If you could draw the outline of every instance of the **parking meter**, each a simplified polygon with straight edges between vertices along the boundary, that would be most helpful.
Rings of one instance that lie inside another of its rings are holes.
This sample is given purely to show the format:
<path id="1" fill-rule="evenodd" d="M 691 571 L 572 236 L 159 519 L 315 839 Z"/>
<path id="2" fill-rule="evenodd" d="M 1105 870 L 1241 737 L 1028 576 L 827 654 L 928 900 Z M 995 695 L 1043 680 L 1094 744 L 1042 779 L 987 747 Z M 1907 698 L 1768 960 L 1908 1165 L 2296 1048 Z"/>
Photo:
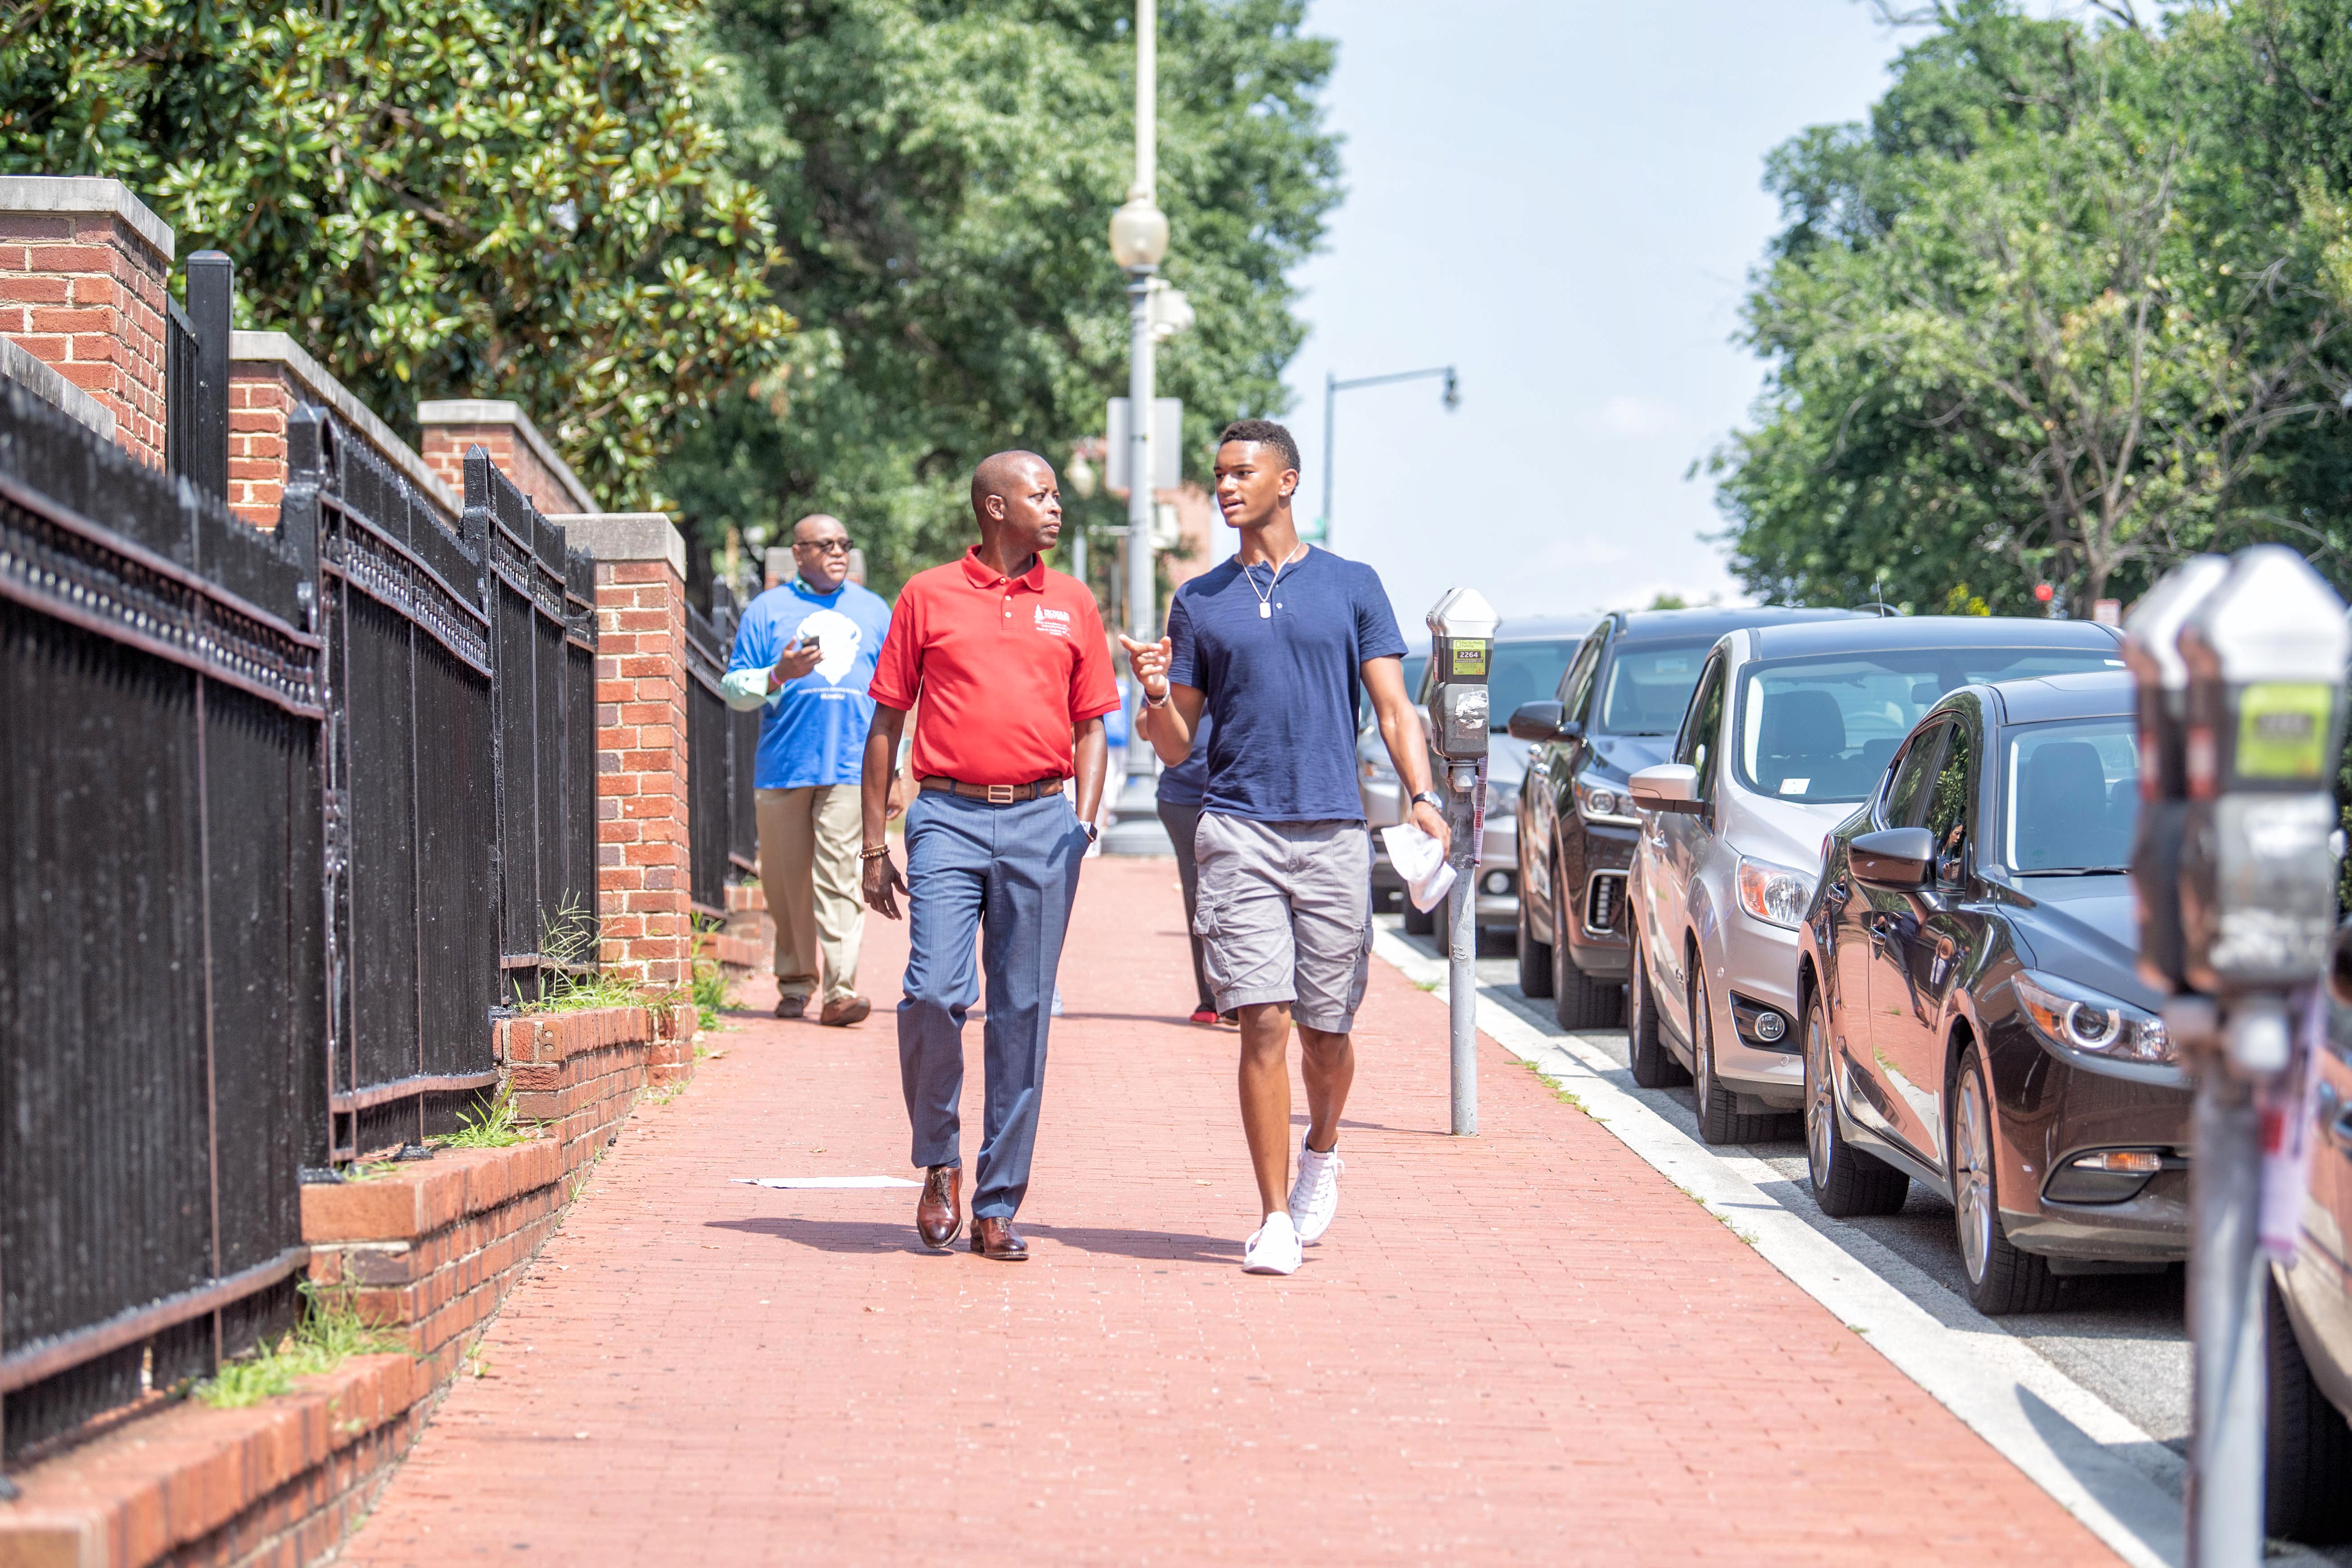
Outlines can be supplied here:
<path id="1" fill-rule="evenodd" d="M 1433 639 L 1432 668 L 1435 674 L 1428 708 L 1433 749 L 1450 762 L 1474 762 L 1488 754 L 1490 726 L 1488 678 L 1498 616 L 1475 587 L 1451 589 L 1425 616 Z"/>
<path id="2" fill-rule="evenodd" d="M 2126 623 L 2123 655 L 2137 682 L 2140 806 L 2132 858 L 2133 882 L 2139 907 L 2139 975 L 2154 989 L 2167 995 L 2187 988 L 2179 894 L 2179 848 L 2187 808 L 2185 749 L 2188 668 L 2176 646 L 2181 625 L 2230 572 L 2227 559 L 2211 554 L 2195 557 L 2168 573 L 2143 598 Z"/>
<path id="3" fill-rule="evenodd" d="M 2337 823 L 2331 780 L 2341 736 L 2343 679 L 2352 639 L 2342 599 L 2294 552 L 2280 546 L 2258 546 L 2240 553 L 2229 573 L 2185 617 L 2177 643 L 2189 675 L 2182 763 L 2188 798 L 2181 844 L 2180 907 L 2185 975 L 2198 990 L 2221 996 L 2302 986 L 2322 973 L 2334 925 L 2336 868 L 2329 841 Z"/>
<path id="4" fill-rule="evenodd" d="M 1475 973 L 1476 867 L 1484 810 L 1483 785 L 1489 744 L 1490 707 L 1488 684 L 1497 615 L 1475 588 L 1450 589 L 1425 617 L 1433 640 L 1433 684 L 1427 709 L 1433 748 L 1446 761 L 1446 817 L 1451 838 L 1449 858 L 1456 874 L 1448 913 L 1450 1045 L 1453 1133 L 1463 1137 L 1476 1132 L 1475 1034 L 1476 981 Z"/>

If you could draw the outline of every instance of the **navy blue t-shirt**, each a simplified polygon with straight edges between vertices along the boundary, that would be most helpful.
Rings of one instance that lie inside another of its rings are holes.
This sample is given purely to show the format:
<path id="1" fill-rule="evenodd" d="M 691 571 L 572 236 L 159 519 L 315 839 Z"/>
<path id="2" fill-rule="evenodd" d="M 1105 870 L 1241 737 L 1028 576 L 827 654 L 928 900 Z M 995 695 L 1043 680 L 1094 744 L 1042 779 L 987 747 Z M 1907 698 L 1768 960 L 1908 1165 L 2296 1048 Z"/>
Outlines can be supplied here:
<path id="1" fill-rule="evenodd" d="M 1402 656 L 1406 648 L 1379 576 L 1368 566 L 1315 548 L 1276 575 L 1270 564 L 1245 573 L 1237 556 L 1180 586 L 1170 607 L 1168 633 L 1172 644 L 1169 679 L 1202 690 L 1213 724 L 1203 811 L 1267 822 L 1363 821 L 1354 745 L 1362 661 Z M 1261 617 L 1261 594 L 1270 613 Z"/>

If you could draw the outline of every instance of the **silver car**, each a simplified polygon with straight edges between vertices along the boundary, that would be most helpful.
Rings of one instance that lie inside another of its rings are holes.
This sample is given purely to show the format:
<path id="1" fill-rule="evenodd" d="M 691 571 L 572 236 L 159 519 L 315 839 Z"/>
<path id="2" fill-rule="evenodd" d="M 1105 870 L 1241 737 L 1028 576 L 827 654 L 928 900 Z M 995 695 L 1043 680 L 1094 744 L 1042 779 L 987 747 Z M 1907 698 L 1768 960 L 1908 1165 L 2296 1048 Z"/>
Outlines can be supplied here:
<path id="1" fill-rule="evenodd" d="M 1690 1074 L 1703 1138 L 1713 1143 L 1753 1142 L 1771 1134 L 1778 1114 L 1801 1107 L 1803 1089 L 1797 987 L 1798 931 L 1813 898 L 1826 836 L 1874 793 L 1898 746 L 1922 714 L 1945 693 L 1964 685 L 2122 667 L 2117 633 L 2096 623 L 1974 617 L 1911 617 L 1782 625 L 1733 631 L 1713 647 L 1668 762 L 1638 771 L 1628 781 L 1641 823 L 1633 861 L 1628 1013 L 1632 1076 L 1643 1087 L 1663 1087 Z"/>

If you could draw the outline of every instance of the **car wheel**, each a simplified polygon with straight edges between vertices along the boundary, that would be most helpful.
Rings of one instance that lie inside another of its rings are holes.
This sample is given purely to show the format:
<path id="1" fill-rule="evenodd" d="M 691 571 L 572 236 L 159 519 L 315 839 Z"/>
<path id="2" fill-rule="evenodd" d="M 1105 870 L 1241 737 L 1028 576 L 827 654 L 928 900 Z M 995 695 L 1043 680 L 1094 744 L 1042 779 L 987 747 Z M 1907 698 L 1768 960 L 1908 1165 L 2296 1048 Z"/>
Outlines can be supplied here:
<path id="1" fill-rule="evenodd" d="M 1712 1050 L 1712 1017 L 1698 960 L 1693 959 L 1689 999 L 1693 1055 L 1692 1081 L 1700 1134 L 1704 1142 L 1713 1145 L 1756 1142 L 1769 1136 L 1776 1118 L 1769 1113 L 1751 1114 L 1738 1112 L 1736 1094 L 1715 1076 Z"/>
<path id="2" fill-rule="evenodd" d="M 1654 1089 L 1675 1087 L 1687 1080 L 1686 1074 L 1664 1044 L 1639 928 L 1628 928 L 1628 937 L 1632 951 L 1626 1005 L 1631 1076 L 1639 1087 Z"/>
<path id="3" fill-rule="evenodd" d="M 1804 1119 L 1810 1174 L 1817 1203 L 1824 1214 L 1837 1219 L 1899 1213 L 1907 1197 L 1908 1177 L 1874 1156 L 1853 1147 L 1839 1127 L 1834 1098 L 1831 1037 L 1824 997 L 1817 987 L 1808 1002 L 1804 1054 Z"/>
<path id="4" fill-rule="evenodd" d="M 1551 946 L 1552 996 L 1556 1021 L 1562 1029 L 1572 1031 L 1612 1028 L 1622 1022 L 1624 999 L 1623 988 L 1616 983 L 1598 981 L 1587 976 L 1570 961 L 1567 943 L 1556 941 Z"/>
<path id="5" fill-rule="evenodd" d="M 2318 1545 L 2336 1544 L 2352 1536 L 2352 1429 L 2313 1379 L 2274 1278 L 2265 1284 L 2265 1348 L 2268 1388 L 2264 1534 Z"/>
<path id="6" fill-rule="evenodd" d="M 1532 893 L 1523 869 L 1519 878 L 1517 928 L 1517 980 L 1525 998 L 1540 999 L 1553 995 L 1553 948 L 1562 934 L 1557 909 L 1557 880 L 1555 877 L 1553 929 L 1556 943 L 1538 943 L 1531 934 L 1528 912 Z"/>
<path id="7" fill-rule="evenodd" d="M 1402 929 L 1406 934 L 1415 936 L 1430 936 L 1434 932 L 1438 910 L 1445 908 L 1446 900 L 1443 900 L 1430 910 L 1422 910 L 1415 905 L 1409 889 L 1402 898 Z"/>
<path id="8" fill-rule="evenodd" d="M 2018 1249 L 2007 1240 L 2000 1219 L 1991 1102 L 1988 1078 L 1979 1050 L 1971 1044 L 1964 1056 L 1952 1110 L 1948 1141 L 1956 1220 L 1970 1303 L 1988 1317 L 2049 1310 L 2056 1305 L 2060 1284 L 2044 1258 Z"/>

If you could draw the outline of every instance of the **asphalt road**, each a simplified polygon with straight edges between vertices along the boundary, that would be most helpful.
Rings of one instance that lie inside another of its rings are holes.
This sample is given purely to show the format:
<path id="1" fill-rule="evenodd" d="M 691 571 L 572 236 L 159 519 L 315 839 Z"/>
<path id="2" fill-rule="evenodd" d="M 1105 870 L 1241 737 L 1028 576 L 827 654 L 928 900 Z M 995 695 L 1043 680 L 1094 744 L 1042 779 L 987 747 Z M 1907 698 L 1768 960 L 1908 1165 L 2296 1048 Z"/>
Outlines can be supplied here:
<path id="1" fill-rule="evenodd" d="M 1838 1221 L 1822 1214 L 1812 1198 L 1800 1123 L 1792 1114 L 1785 1140 L 1717 1149 L 1718 1153 L 1748 1155 L 1769 1165 L 1782 1179 L 1758 1184 L 1873 1272 L 1944 1318 L 1957 1313 L 1975 1326 L 2011 1335 L 2179 1454 L 2184 1453 L 2189 1416 L 2189 1369 L 2181 1268 L 2177 1265 L 2160 1275 L 2075 1277 L 2063 1281 L 2057 1310 L 1989 1320 L 1968 1307 L 1951 1205 L 1915 1185 L 1906 1207 L 1895 1216 Z M 1484 940 L 1477 969 L 1482 990 L 1549 1035 L 1560 1036 L 1549 1000 L 1530 1001 L 1519 993 L 1508 931 Z M 1689 1089 L 1645 1090 L 1634 1087 L 1628 1072 L 1615 1080 L 1696 1141 L 1696 1124 Z M 1581 1032 L 1579 1037 L 1603 1051 L 1622 1069 L 1628 1058 L 1623 1032 Z M 1444 956 L 1433 938 L 1402 938 L 1426 953 Z M 1402 935 L 1398 916 L 1376 917 Z"/>

